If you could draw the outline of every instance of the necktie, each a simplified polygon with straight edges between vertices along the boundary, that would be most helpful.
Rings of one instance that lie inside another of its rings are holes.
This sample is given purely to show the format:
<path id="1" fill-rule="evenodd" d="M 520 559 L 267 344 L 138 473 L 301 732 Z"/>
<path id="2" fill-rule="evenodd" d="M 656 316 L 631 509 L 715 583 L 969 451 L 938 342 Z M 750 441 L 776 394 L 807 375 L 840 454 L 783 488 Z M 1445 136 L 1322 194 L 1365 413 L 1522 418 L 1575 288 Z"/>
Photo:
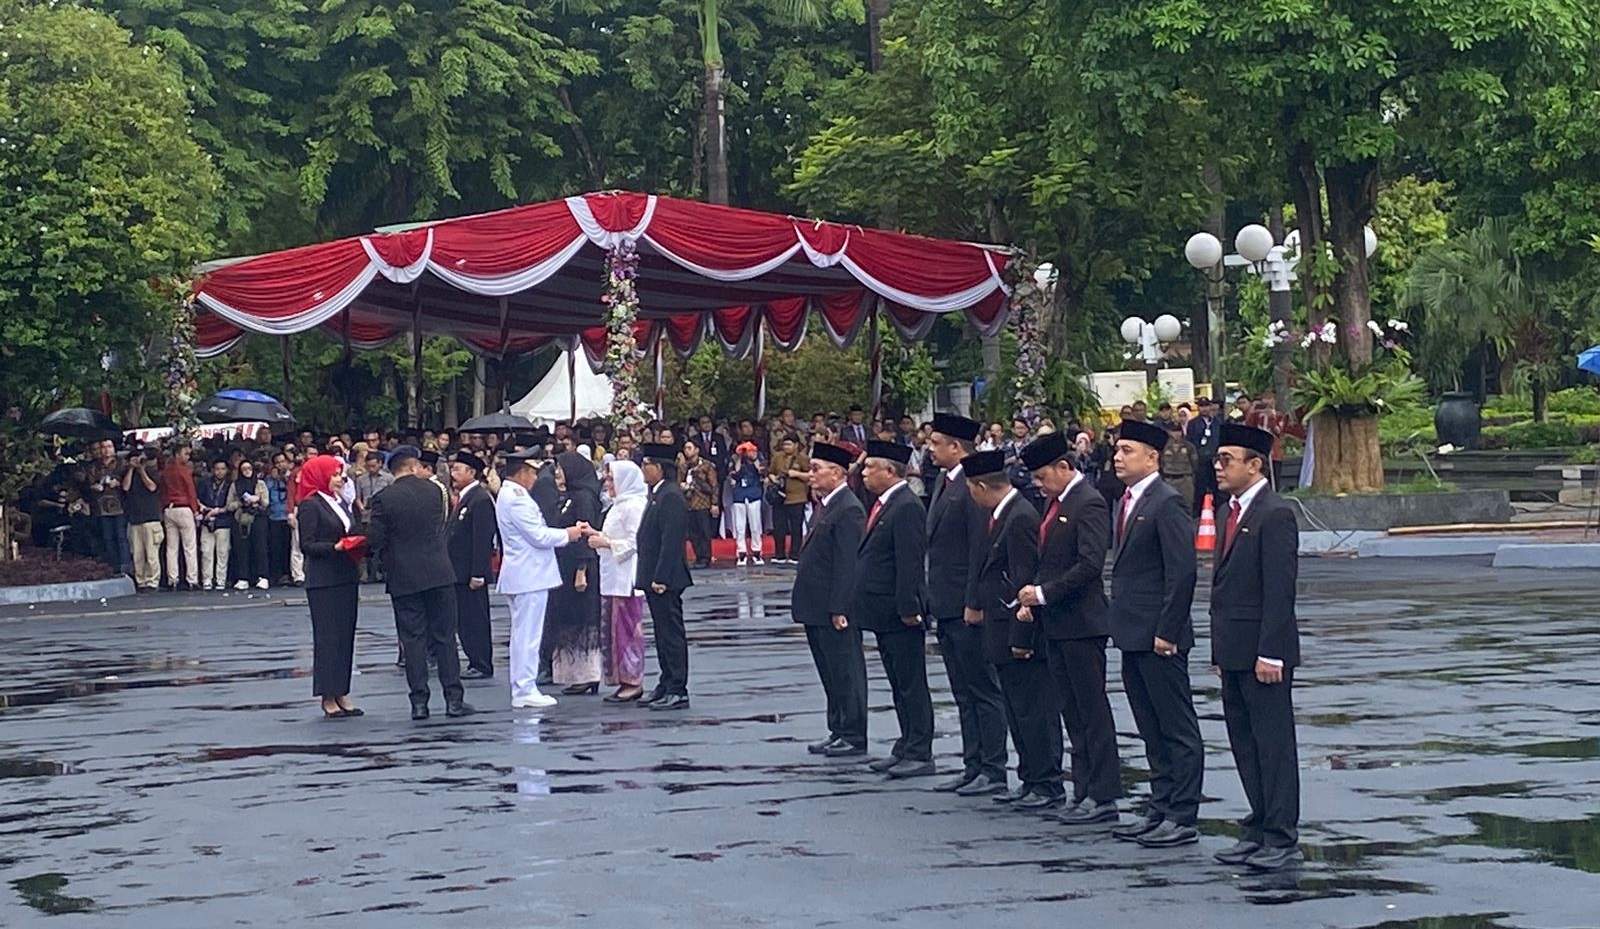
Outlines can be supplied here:
<path id="1" fill-rule="evenodd" d="M 1039 540 L 1041 545 L 1043 545 L 1048 527 L 1052 524 L 1059 512 L 1060 502 L 1060 497 L 1053 498 L 1043 521 L 1040 525 L 1039 534 Z"/>
<path id="2" fill-rule="evenodd" d="M 881 499 L 875 502 L 869 514 L 866 526 L 867 531 L 871 530 L 883 507 Z"/>
<path id="3" fill-rule="evenodd" d="M 996 520 L 994 516 L 992 516 L 988 519 L 988 523 L 987 527 L 988 533 L 992 535 L 993 530 L 996 524 Z"/>
<path id="4" fill-rule="evenodd" d="M 1242 508 L 1238 499 L 1233 499 L 1230 505 L 1230 514 L 1225 527 L 1225 531 L 1223 551 L 1224 557 L 1230 552 L 1236 536 L 1242 512 Z"/>
<path id="5" fill-rule="evenodd" d="M 1119 523 L 1118 539 L 1120 544 L 1125 541 L 1127 527 L 1133 504 L 1133 496 L 1130 489 L 1126 490 L 1122 500 L 1122 510 Z"/>

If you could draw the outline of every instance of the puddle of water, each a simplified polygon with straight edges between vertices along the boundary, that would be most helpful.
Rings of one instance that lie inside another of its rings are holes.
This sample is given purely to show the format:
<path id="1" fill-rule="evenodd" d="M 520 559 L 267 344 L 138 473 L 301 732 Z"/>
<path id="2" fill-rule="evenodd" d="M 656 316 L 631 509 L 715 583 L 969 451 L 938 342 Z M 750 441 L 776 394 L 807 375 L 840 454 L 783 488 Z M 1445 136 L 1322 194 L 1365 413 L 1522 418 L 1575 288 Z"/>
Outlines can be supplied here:
<path id="1" fill-rule="evenodd" d="M 1422 799 L 1431 802 L 1447 802 L 1467 798 L 1493 798 L 1526 796 L 1539 786 L 1529 781 L 1512 782 L 1476 785 L 1464 785 L 1428 790 L 1421 794 Z"/>
<path id="2" fill-rule="evenodd" d="M 48 705 L 69 699 L 123 691 L 167 687 L 185 687 L 259 680 L 291 679 L 310 676 L 310 668 L 281 668 L 233 674 L 212 674 L 137 680 L 120 680 L 123 674 L 144 673 L 144 668 L 121 668 L 117 669 L 104 669 L 97 679 L 74 681 L 52 687 L 0 693 L 0 709 Z"/>
<path id="3" fill-rule="evenodd" d="M 1486 914 L 1464 914 L 1391 921 L 1360 927 L 1357 929 L 1509 929 L 1500 920 L 1510 915 L 1506 913 L 1488 913 Z"/>
<path id="4" fill-rule="evenodd" d="M 1387 879 L 1362 874 L 1304 875 L 1290 870 L 1279 874 L 1252 876 L 1241 882 L 1241 889 L 1245 892 L 1247 901 L 1256 905 L 1282 905 L 1316 900 L 1337 899 L 1367 895 L 1428 894 L 1432 892 L 1430 887 L 1422 883 Z"/>
<path id="5" fill-rule="evenodd" d="M 1467 815 L 1477 830 L 1476 835 L 1465 841 L 1499 848 L 1532 851 L 1539 859 L 1566 868 L 1600 874 L 1600 816 L 1577 820 L 1532 820 L 1490 813 L 1472 813 Z"/>
<path id="6" fill-rule="evenodd" d="M 58 915 L 89 912 L 95 908 L 95 902 L 90 898 L 69 896 L 64 892 L 69 882 L 67 877 L 61 873 L 51 872 L 11 881 L 11 885 L 27 905 L 47 915 Z"/>
<path id="7" fill-rule="evenodd" d="M 67 763 L 32 759 L 0 758 L 0 779 L 12 778 L 45 777 L 84 773 L 84 769 Z"/>

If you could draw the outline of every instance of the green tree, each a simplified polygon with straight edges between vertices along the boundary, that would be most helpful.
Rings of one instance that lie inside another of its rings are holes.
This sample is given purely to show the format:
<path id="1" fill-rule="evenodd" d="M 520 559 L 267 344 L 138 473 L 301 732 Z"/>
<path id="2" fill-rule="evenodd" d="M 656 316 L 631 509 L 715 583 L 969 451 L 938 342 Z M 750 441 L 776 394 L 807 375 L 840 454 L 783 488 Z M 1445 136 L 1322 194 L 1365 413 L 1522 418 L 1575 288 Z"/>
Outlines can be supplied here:
<path id="1" fill-rule="evenodd" d="M 127 31 L 103 14 L 68 5 L 8 3 L 0 7 L 0 412 L 0 462 L 0 499 L 10 500 L 40 445 L 32 431 L 47 409 L 98 396 L 117 376 L 142 385 L 157 337 L 169 330 L 178 302 L 161 284 L 185 273 L 213 245 L 208 233 L 217 219 L 218 174 L 188 131 L 186 90 L 158 55 L 132 45 Z"/>

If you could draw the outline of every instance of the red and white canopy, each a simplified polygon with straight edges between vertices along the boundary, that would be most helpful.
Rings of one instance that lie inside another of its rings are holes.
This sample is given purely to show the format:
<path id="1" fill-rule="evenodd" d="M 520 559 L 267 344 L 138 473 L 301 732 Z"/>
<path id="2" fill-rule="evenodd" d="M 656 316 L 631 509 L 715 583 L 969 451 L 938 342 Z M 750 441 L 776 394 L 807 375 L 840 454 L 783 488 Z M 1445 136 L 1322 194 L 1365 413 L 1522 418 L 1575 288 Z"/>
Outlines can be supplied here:
<path id="1" fill-rule="evenodd" d="M 320 327 L 358 347 L 377 345 L 418 325 L 424 332 L 453 335 L 477 351 L 505 356 L 531 350 L 553 339 L 583 345 L 594 366 L 603 353 L 606 307 L 601 303 L 608 251 L 624 241 L 638 249 L 640 317 L 635 336 L 643 348 L 664 335 L 679 353 L 691 353 L 708 331 L 735 354 L 747 351 L 760 324 L 783 349 L 800 344 L 811 309 L 817 310 L 831 339 L 846 345 L 878 307 L 904 338 L 922 338 L 938 314 L 960 310 L 986 335 L 1004 325 L 1007 289 L 1000 274 L 1012 256 L 1002 249 L 635 193 L 590 194 L 272 253 L 214 267 L 197 282 L 199 352 L 210 356 L 230 349 L 247 331 L 281 336 Z"/>

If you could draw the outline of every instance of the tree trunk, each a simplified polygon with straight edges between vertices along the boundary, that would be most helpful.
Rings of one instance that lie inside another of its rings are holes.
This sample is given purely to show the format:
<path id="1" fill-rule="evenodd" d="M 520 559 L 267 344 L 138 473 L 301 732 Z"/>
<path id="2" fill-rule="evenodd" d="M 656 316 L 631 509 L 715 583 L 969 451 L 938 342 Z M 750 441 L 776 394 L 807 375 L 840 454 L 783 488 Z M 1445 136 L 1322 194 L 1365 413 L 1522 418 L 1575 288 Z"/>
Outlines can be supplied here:
<path id="1" fill-rule="evenodd" d="M 1301 142 L 1289 153 L 1289 182 L 1296 210 L 1296 223 L 1300 236 L 1298 277 L 1306 306 L 1308 331 L 1319 328 L 1327 319 L 1328 294 L 1323 282 L 1318 280 L 1312 266 L 1315 256 L 1321 256 L 1326 235 L 1322 203 L 1322 185 L 1314 148 L 1308 143 Z M 1324 368 L 1331 354 L 1330 346 L 1315 341 L 1308 350 L 1311 368 Z"/>
<path id="2" fill-rule="evenodd" d="M 709 203 L 725 205 L 729 203 L 729 183 L 724 81 L 724 62 L 720 51 L 719 32 L 720 26 L 718 0 L 703 0 L 700 11 L 704 69 L 703 105 L 704 111 L 704 136 L 706 167 L 706 198 Z"/>
<path id="3" fill-rule="evenodd" d="M 1365 229 L 1374 212 L 1377 194 L 1378 164 L 1374 159 L 1326 168 L 1329 236 L 1339 268 L 1334 280 L 1334 309 L 1342 327 L 1339 343 L 1354 372 L 1372 362 L 1374 339 L 1366 324 L 1371 319 L 1369 266 L 1366 254 Z"/>
<path id="4" fill-rule="evenodd" d="M 458 394 L 459 386 L 457 378 L 452 377 L 446 385 L 444 393 L 442 413 L 443 421 L 443 428 L 454 429 L 459 425 L 459 417 Z"/>
<path id="5" fill-rule="evenodd" d="M 1532 401 L 1533 409 L 1533 421 L 1544 424 L 1548 418 L 1548 387 L 1542 374 L 1535 373 L 1531 380 Z"/>
<path id="6" fill-rule="evenodd" d="M 1208 299 L 1192 312 L 1190 321 L 1191 359 L 1197 383 L 1211 383 L 1217 360 L 1211 353 L 1210 315 L 1211 291 L 1215 288 L 1208 284 Z M 1204 222 L 1204 230 L 1225 243 L 1225 199 L 1220 165 L 1212 161 L 1202 166 L 1202 182 L 1211 196 L 1211 207 Z M 1218 398 L 1218 402 L 1225 402 L 1225 398 Z M 1202 274 L 1212 274 L 1208 270 Z"/>
<path id="7" fill-rule="evenodd" d="M 883 64 L 882 22 L 890 12 L 891 0 L 867 0 L 867 14 L 869 33 L 869 71 L 874 72 L 881 71 Z"/>
<path id="8" fill-rule="evenodd" d="M 1313 418 L 1313 488 L 1320 492 L 1334 494 L 1382 492 L 1384 479 L 1376 416 L 1343 417 L 1331 412 L 1323 412 Z"/>

